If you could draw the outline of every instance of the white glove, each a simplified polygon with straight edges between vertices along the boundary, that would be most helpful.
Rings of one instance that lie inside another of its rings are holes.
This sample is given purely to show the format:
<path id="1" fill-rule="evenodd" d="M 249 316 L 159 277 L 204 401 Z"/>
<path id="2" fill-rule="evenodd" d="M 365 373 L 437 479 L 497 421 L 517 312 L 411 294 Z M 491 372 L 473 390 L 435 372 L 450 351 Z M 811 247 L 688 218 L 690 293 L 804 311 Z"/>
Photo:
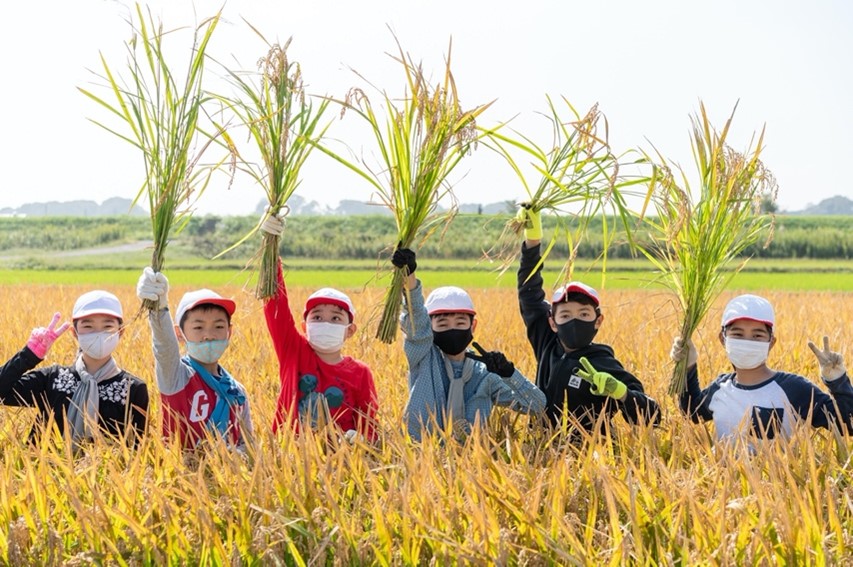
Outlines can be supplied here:
<path id="1" fill-rule="evenodd" d="M 145 300 L 157 301 L 160 309 L 168 308 L 168 302 L 167 297 L 169 286 L 168 281 L 165 275 L 159 272 L 154 272 L 151 267 L 145 267 L 138 281 L 136 290 L 138 299 Z"/>
<path id="2" fill-rule="evenodd" d="M 348 443 L 353 444 L 357 442 L 364 442 L 364 437 L 355 430 L 350 429 L 345 432 L 343 437 Z"/>
<path id="3" fill-rule="evenodd" d="M 815 355 L 820 366 L 821 377 L 826 381 L 833 381 L 845 375 L 846 371 L 841 353 L 829 351 L 829 347 L 828 336 L 823 336 L 823 350 L 821 351 L 812 341 L 808 341 L 808 345 Z"/>
<path id="4" fill-rule="evenodd" d="M 282 235 L 285 223 L 281 216 L 269 213 L 269 208 L 266 208 L 263 214 L 260 229 L 263 232 L 277 237 Z"/>
<path id="5" fill-rule="evenodd" d="M 698 352 L 692 340 L 688 340 L 685 346 L 685 341 L 680 337 L 676 337 L 670 352 L 670 358 L 677 363 L 683 360 L 686 355 L 687 361 L 687 367 L 689 368 L 695 365 L 698 360 Z"/>

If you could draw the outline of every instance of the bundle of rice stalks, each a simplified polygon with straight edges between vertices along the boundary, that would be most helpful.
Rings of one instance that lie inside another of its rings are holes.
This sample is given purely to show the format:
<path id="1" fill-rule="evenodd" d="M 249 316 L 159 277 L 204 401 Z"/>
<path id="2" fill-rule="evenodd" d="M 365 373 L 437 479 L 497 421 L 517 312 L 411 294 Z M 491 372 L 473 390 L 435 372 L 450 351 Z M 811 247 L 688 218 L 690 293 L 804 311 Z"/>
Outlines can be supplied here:
<path id="1" fill-rule="evenodd" d="M 680 337 L 690 339 L 715 299 L 730 280 L 749 260 L 742 255 L 747 249 L 763 240 L 766 247 L 772 237 L 774 215 L 762 213 L 761 200 L 775 199 L 777 187 L 774 177 L 759 159 L 763 147 L 764 129 L 753 147 L 752 140 L 744 153 L 738 152 L 725 144 L 736 107 L 719 133 L 711 126 L 704 105 L 700 103 L 700 115 L 691 118 L 692 127 L 691 148 L 698 171 L 699 187 L 694 191 L 680 167 L 682 186 L 677 183 L 665 161 L 656 167 L 651 186 L 650 200 L 656 210 L 656 216 L 644 216 L 646 226 L 649 230 L 650 243 L 641 250 L 660 272 L 660 280 L 677 295 L 682 317 Z M 686 358 L 674 367 L 669 389 L 671 394 L 679 395 L 685 390 Z M 737 262 L 735 270 L 726 270 L 727 265 Z"/>
<path id="2" fill-rule="evenodd" d="M 219 13 L 195 27 L 189 63 L 184 75 L 183 84 L 179 84 L 165 57 L 163 41 L 167 34 L 160 23 L 156 28 L 149 8 L 147 19 L 137 3 L 138 28 L 133 22 L 133 38 L 126 44 L 128 55 L 126 78 L 116 75 L 101 54 L 103 74 L 98 76 L 105 80 L 116 101 L 111 103 L 88 90 L 80 88 L 81 92 L 101 105 L 122 120 L 131 133 L 123 133 L 99 121 L 92 121 L 142 151 L 145 168 L 145 179 L 134 201 L 134 205 L 145 196 L 148 200 L 154 243 L 151 266 L 156 271 L 162 271 L 165 264 L 165 250 L 171 235 L 180 231 L 189 219 L 191 208 L 207 186 L 213 172 L 220 164 L 200 165 L 199 160 L 212 141 L 211 136 L 192 154 L 201 133 L 199 122 L 203 104 L 209 99 L 202 87 L 206 48 L 219 20 Z M 144 307 L 156 310 L 156 302 L 144 301 Z"/>
<path id="3" fill-rule="evenodd" d="M 649 177 L 633 173 L 625 175 L 619 168 L 629 165 L 634 166 L 645 161 L 642 156 L 633 157 L 634 151 L 617 154 L 613 153 L 608 140 L 609 127 L 606 118 L 594 104 L 583 117 L 566 98 L 561 98 L 574 119 L 564 120 L 551 98 L 547 97 L 553 139 L 550 147 L 542 147 L 523 134 L 512 136 L 495 131 L 489 132 L 487 144 L 503 156 L 519 178 L 527 194 L 522 203 L 535 212 L 548 211 L 558 216 L 558 232 L 564 232 L 570 254 L 563 271 L 563 278 L 571 278 L 572 267 L 580 242 L 587 230 L 591 219 L 601 214 L 606 265 L 606 251 L 618 229 L 623 228 L 630 241 L 631 213 L 625 199 L 628 187 L 647 184 Z M 509 221 L 499 244 L 499 255 L 505 258 L 514 257 L 516 253 L 517 237 L 525 227 L 514 217 Z M 528 158 L 539 177 L 537 186 L 529 183 L 512 150 L 519 150 Z M 543 262 L 557 241 L 556 234 L 542 254 Z"/>
<path id="4" fill-rule="evenodd" d="M 451 220 L 455 210 L 440 213 L 437 206 L 442 199 L 454 196 L 446 178 L 478 139 L 475 120 L 491 103 L 466 111 L 462 109 L 450 67 L 450 48 L 447 56 L 443 79 L 437 84 L 430 86 L 420 65 L 415 63 L 397 42 L 399 56 L 393 58 L 403 66 L 407 83 L 407 92 L 399 103 L 383 92 L 385 119 L 381 118 L 364 92 L 354 88 L 344 102 L 345 110 L 353 111 L 367 122 L 377 143 L 382 163 L 382 170 L 376 174 L 369 166 L 364 168 L 324 148 L 325 152 L 363 177 L 373 185 L 382 204 L 392 212 L 397 226 L 397 235 L 392 244 L 411 249 L 417 243 L 422 244 L 439 228 Z M 386 343 L 393 343 L 397 330 L 405 270 L 394 268 L 391 284 L 386 295 L 383 313 L 375 336 Z"/>
<path id="5" fill-rule="evenodd" d="M 267 212 L 276 216 L 283 210 L 300 182 L 300 171 L 311 152 L 327 130 L 329 125 L 321 126 L 320 120 L 328 105 L 328 99 L 321 99 L 316 108 L 305 94 L 300 65 L 286 56 L 291 39 L 283 45 L 269 43 L 255 30 L 269 47 L 267 54 L 257 62 L 260 72 L 257 78 L 226 69 L 227 76 L 239 93 L 237 99 L 221 98 L 246 128 L 261 155 L 262 163 L 260 167 L 243 160 L 239 168 L 251 175 L 264 189 L 268 200 Z M 256 295 L 260 299 L 272 298 L 276 292 L 280 236 L 264 233 L 259 255 L 261 259 Z M 259 229 L 262 219 L 257 227 L 221 255 L 243 243 Z"/>

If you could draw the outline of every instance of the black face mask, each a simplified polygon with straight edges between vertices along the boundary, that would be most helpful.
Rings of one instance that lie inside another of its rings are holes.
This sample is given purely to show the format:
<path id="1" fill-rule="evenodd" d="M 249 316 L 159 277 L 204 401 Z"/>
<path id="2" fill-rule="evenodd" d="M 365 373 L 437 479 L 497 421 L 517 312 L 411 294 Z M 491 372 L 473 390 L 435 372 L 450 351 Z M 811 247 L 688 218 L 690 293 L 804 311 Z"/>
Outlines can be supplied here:
<path id="1" fill-rule="evenodd" d="M 558 337 L 565 346 L 571 349 L 578 349 L 589 345 L 597 333 L 595 326 L 596 321 L 583 321 L 579 319 L 572 319 L 564 323 L 557 325 L 557 329 Z"/>
<path id="2" fill-rule="evenodd" d="M 456 355 L 462 353 L 468 345 L 473 339 L 472 329 L 452 329 L 441 331 L 433 331 L 433 341 L 436 346 L 445 353 L 451 355 Z"/>

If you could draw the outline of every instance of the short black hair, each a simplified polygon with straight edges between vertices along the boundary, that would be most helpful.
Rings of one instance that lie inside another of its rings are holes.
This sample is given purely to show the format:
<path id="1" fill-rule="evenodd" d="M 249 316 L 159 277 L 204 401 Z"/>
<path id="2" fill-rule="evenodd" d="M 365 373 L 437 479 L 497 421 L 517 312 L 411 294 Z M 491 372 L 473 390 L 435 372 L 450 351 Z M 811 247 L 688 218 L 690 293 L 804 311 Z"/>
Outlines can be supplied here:
<path id="1" fill-rule="evenodd" d="M 190 314 L 197 311 L 201 311 L 205 312 L 213 310 L 218 310 L 224 313 L 229 326 L 231 325 L 231 317 L 227 310 L 222 306 L 210 303 L 202 303 L 188 310 L 183 314 L 181 319 L 178 324 L 182 331 L 185 322 Z"/>

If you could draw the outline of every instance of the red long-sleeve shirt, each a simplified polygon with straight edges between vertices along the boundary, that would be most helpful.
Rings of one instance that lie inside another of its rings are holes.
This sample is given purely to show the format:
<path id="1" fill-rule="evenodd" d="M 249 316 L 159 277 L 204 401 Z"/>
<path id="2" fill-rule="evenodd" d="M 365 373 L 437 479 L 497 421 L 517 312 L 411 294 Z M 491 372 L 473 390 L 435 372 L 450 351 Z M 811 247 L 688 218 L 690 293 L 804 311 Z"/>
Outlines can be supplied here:
<path id="1" fill-rule="evenodd" d="M 378 403 L 373 377 L 367 365 L 346 355 L 338 364 L 330 364 L 323 361 L 309 344 L 306 337 L 299 331 L 291 312 L 285 283 L 279 266 L 278 293 L 265 304 L 265 318 L 279 362 L 280 382 L 281 386 L 272 431 L 277 431 L 280 425 L 288 418 L 292 426 L 298 429 L 298 416 L 303 417 L 308 408 L 318 396 L 325 396 L 331 418 L 342 431 L 355 430 L 369 440 L 375 439 L 375 416 Z M 310 377 L 316 377 L 316 385 Z"/>

